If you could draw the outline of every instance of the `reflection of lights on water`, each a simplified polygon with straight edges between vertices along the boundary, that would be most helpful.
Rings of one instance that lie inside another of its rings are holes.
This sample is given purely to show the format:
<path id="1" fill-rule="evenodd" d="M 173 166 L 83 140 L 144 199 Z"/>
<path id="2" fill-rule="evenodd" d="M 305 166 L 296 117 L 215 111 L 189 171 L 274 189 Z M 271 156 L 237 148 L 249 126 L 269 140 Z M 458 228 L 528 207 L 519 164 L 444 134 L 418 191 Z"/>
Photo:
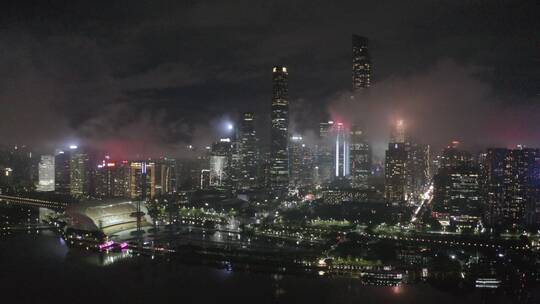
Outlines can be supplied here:
<path id="1" fill-rule="evenodd" d="M 132 256 L 131 252 L 128 250 L 123 250 L 122 253 L 116 254 L 117 253 L 110 254 L 106 254 L 106 256 L 104 260 L 103 261 L 103 266 L 106 266 L 111 265 L 121 260 L 128 259 L 126 258 L 131 258 Z"/>
<path id="2" fill-rule="evenodd" d="M 392 290 L 394 294 L 400 294 L 402 291 L 401 285 L 397 285 L 397 286 L 392 287 Z"/>

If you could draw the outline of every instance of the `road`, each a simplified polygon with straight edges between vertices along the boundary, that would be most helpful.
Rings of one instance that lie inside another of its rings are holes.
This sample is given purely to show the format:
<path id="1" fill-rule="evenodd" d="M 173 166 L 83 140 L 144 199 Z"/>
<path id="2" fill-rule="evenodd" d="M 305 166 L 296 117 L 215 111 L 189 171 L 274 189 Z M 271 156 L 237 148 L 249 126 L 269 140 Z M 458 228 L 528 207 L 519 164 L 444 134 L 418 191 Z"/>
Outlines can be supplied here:
<path id="1" fill-rule="evenodd" d="M 434 190 L 433 184 L 431 184 L 426 191 L 422 196 L 422 203 L 418 206 L 413 215 L 411 218 L 411 223 L 415 223 L 420 216 L 421 218 L 422 213 L 421 211 L 427 206 L 431 205 L 433 198 L 433 188 Z"/>

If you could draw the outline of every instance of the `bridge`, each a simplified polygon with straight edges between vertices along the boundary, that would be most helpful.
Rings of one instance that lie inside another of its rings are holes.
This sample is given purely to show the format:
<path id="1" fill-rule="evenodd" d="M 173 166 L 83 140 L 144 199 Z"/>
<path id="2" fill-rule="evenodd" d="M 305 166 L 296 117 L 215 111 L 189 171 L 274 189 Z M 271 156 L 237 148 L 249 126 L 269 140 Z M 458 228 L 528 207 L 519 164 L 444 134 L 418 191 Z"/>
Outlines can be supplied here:
<path id="1" fill-rule="evenodd" d="M 49 209 L 60 210 L 64 209 L 68 206 L 68 202 L 62 202 L 45 200 L 41 199 L 28 198 L 13 196 L 4 195 L 0 195 L 0 201 L 4 201 L 8 204 L 15 204 L 34 207 L 49 208 Z"/>

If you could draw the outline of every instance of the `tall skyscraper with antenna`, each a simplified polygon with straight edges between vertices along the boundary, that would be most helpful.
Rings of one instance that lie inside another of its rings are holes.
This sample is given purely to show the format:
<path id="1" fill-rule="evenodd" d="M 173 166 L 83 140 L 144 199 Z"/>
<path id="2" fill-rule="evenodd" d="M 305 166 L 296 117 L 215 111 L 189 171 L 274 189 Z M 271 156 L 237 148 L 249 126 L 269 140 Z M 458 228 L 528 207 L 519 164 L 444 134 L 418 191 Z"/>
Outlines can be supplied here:
<path id="1" fill-rule="evenodd" d="M 273 85 L 273 89 L 271 113 L 271 144 L 270 148 L 271 156 L 269 171 L 270 183 L 271 188 L 276 189 L 283 189 L 287 187 L 289 182 L 288 149 L 289 104 L 288 99 L 288 72 L 286 67 L 282 66 L 275 66 L 273 69 L 273 75 L 272 79 Z"/>

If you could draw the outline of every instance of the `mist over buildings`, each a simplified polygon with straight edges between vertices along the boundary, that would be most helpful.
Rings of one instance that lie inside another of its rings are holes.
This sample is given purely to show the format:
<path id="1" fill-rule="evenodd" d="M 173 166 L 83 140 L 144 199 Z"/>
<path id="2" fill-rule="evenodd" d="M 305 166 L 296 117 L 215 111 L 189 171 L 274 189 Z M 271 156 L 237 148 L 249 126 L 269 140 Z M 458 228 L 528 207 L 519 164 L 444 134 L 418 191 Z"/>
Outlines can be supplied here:
<path id="1" fill-rule="evenodd" d="M 284 6 L 248 1 L 212 5 L 197 3 L 182 5 L 156 1 L 152 6 L 130 3 L 129 7 L 111 5 L 100 8 L 90 5 L 72 3 L 61 6 L 11 5 L 1 12 L 0 31 L 0 106 L 3 114 L 0 123 L 0 136 L 8 144 L 27 144 L 46 153 L 69 143 L 87 144 L 124 157 L 184 155 L 186 145 L 204 146 L 226 135 L 220 127 L 224 120 L 235 121 L 243 111 L 256 112 L 258 134 L 263 143 L 267 140 L 271 97 L 271 67 L 277 64 L 288 65 L 290 75 L 291 130 L 312 141 L 316 141 L 319 122 L 331 119 L 363 124 L 378 156 L 382 155 L 392 122 L 398 118 L 405 120 L 408 132 L 436 149 L 457 138 L 474 150 L 485 146 L 522 144 L 538 146 L 539 129 L 534 122 L 538 119 L 539 57 L 536 35 L 540 26 L 536 14 L 538 2 L 503 1 L 505 9 L 490 1 L 464 4 L 453 1 L 419 1 L 413 10 L 409 4 L 347 1 L 339 5 L 307 2 Z M 353 32 L 369 37 L 373 66 L 373 84 L 369 90 L 350 99 L 350 36 Z M 58 17 L 44 20 L 43 15 Z M 74 20 L 72 12 L 80 12 Z M 453 22 L 458 14 L 461 22 Z M 253 13 L 245 16 L 245 9 Z"/>
<path id="2" fill-rule="evenodd" d="M 515 100 L 516 96 L 498 97 L 492 85 L 480 79 L 478 75 L 482 72 L 482 68 L 458 63 L 450 59 L 442 59 L 425 70 L 406 77 L 390 77 L 374 84 L 369 90 L 362 91 L 352 98 L 350 92 L 336 93 L 336 98 L 330 101 L 328 108 L 332 119 L 349 124 L 360 124 L 373 144 L 375 156 L 382 156 L 388 142 L 391 127 L 399 120 L 404 120 L 407 134 L 426 144 L 430 144 L 437 150 L 454 140 L 462 142 L 463 146 L 473 150 L 496 146 L 507 147 L 523 144 L 529 146 L 539 146 L 540 127 L 532 123 L 540 118 L 540 100 L 532 98 L 528 100 Z"/>

